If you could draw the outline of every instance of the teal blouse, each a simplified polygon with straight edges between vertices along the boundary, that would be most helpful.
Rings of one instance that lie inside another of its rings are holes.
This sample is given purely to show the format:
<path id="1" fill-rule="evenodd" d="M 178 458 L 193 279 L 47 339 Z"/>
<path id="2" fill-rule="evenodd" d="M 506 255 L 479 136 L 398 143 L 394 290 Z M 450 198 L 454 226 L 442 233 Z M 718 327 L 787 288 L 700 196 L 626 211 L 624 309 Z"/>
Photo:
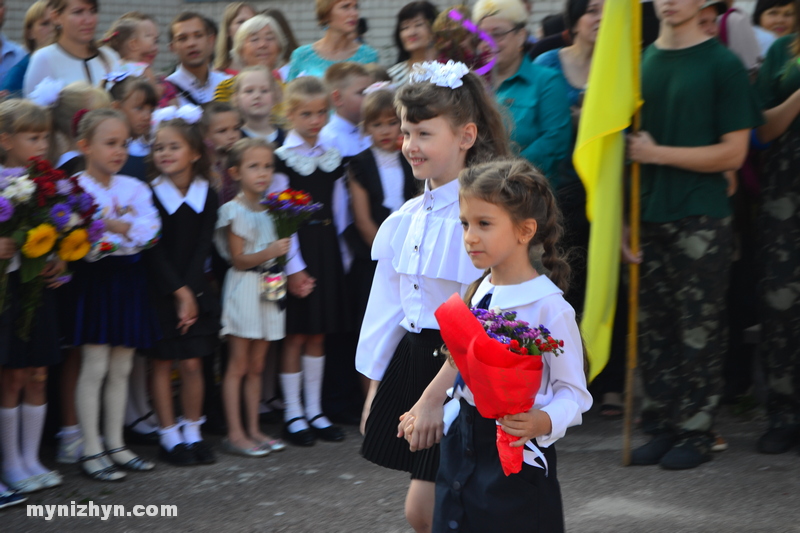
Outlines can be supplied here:
<path id="1" fill-rule="evenodd" d="M 562 180 L 558 172 L 559 164 L 570 154 L 572 135 L 571 113 L 567 97 L 567 88 L 562 75 L 551 69 L 535 64 L 526 56 L 515 74 L 502 82 L 495 93 L 496 100 L 501 107 L 506 109 L 513 123 L 513 128 L 510 133 L 511 141 L 518 146 L 520 155 L 538 167 L 556 189 Z"/>
<path id="2" fill-rule="evenodd" d="M 326 70 L 332 65 L 341 61 L 333 61 L 320 57 L 314 49 L 312 44 L 299 46 L 291 55 L 289 72 L 286 81 L 288 82 L 302 75 L 312 76 L 320 78 L 323 78 Z M 367 45 L 362 44 L 354 54 L 343 61 L 353 62 L 365 64 L 373 63 L 377 63 L 379 58 L 377 51 Z"/>

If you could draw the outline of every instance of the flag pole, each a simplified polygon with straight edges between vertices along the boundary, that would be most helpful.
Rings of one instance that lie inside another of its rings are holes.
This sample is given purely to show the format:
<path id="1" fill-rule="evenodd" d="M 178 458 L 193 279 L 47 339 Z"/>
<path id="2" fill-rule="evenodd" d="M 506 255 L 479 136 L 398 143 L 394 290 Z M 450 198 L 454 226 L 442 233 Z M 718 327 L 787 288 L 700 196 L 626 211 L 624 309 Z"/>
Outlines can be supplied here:
<path id="1" fill-rule="evenodd" d="M 631 440 L 633 415 L 634 373 L 638 363 L 638 327 L 639 285 L 640 265 L 636 263 L 629 263 L 628 326 L 626 368 L 625 388 L 624 395 L 625 399 L 623 437 L 623 455 L 622 462 L 623 466 L 629 466 L 631 462 Z M 634 256 L 638 255 L 640 250 L 640 166 L 639 162 L 632 162 L 631 167 L 631 174 L 629 227 L 630 233 L 630 250 Z M 634 132 L 638 132 L 640 128 L 640 109 L 634 116 Z"/>

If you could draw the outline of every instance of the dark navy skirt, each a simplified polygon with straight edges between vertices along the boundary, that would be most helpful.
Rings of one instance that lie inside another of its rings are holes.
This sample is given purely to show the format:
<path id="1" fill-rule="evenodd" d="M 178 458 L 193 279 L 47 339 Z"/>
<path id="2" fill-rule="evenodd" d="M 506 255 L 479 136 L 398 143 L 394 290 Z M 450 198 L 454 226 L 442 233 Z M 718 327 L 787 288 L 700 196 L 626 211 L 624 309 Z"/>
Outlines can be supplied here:
<path id="1" fill-rule="evenodd" d="M 548 471 L 523 463 L 521 472 L 507 476 L 503 472 L 496 446 L 496 421 L 482 417 L 475 407 L 462 399 L 458 416 L 441 442 L 441 460 L 436 481 L 433 533 L 458 532 L 482 533 L 501 530 L 516 533 L 564 533 L 564 522 L 560 487 L 557 478 L 556 452 L 554 446 L 540 449 L 548 462 Z"/>
<path id="2" fill-rule="evenodd" d="M 105 344 L 143 349 L 152 347 L 160 337 L 159 328 L 155 310 L 149 298 L 145 268 L 141 254 L 125 256 L 110 256 L 95 262 L 80 261 L 73 264 L 74 272 L 72 281 L 75 301 L 75 309 L 72 345 L 77 346 L 88 344 Z"/>

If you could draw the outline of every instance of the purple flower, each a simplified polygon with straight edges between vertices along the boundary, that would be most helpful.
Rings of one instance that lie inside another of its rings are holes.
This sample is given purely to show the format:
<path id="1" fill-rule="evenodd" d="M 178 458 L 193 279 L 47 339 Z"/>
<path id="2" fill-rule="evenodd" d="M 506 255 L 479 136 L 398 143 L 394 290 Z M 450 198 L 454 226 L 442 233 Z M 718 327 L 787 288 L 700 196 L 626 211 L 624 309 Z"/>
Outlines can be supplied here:
<path id="1" fill-rule="evenodd" d="M 78 202 L 78 208 L 81 213 L 84 213 L 89 210 L 92 206 L 94 202 L 93 198 L 90 194 L 86 193 L 82 193 L 79 197 Z"/>
<path id="2" fill-rule="evenodd" d="M 105 230 L 105 223 L 101 220 L 93 220 L 87 228 L 88 239 L 90 243 L 95 243 L 101 239 Z"/>
<path id="3" fill-rule="evenodd" d="M 71 194 L 73 186 L 68 179 L 63 179 L 56 182 L 56 188 L 59 195 L 69 196 Z"/>
<path id="4" fill-rule="evenodd" d="M 14 208 L 10 201 L 4 197 L 0 197 L 0 223 L 8 221 L 13 216 L 14 212 Z"/>
<path id="5" fill-rule="evenodd" d="M 6 180 L 13 177 L 19 177 L 25 174 L 25 167 L 10 167 L 12 168 L 7 168 L 0 170 L 0 179 Z"/>
<path id="6" fill-rule="evenodd" d="M 51 210 L 50 215 L 58 230 L 62 231 L 69 221 L 70 221 L 71 213 L 70 207 L 66 204 L 62 203 L 58 203 L 53 206 Z"/>

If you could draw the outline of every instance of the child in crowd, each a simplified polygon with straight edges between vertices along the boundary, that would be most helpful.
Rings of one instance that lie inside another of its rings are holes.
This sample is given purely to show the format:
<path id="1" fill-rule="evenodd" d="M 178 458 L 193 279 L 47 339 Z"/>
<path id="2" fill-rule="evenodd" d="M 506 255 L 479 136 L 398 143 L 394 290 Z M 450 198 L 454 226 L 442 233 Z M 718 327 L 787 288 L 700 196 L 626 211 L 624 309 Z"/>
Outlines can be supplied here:
<path id="1" fill-rule="evenodd" d="M 104 230 L 101 239 L 93 244 L 88 256 L 74 265 L 75 323 L 72 333 L 72 345 L 81 347 L 82 360 L 76 392 L 78 417 L 85 442 L 84 455 L 80 460 L 82 472 L 93 480 L 114 481 L 126 477 L 117 467 L 137 471 L 151 470 L 155 466 L 129 451 L 123 441 L 123 423 L 129 376 L 135 349 L 151 348 L 158 334 L 158 327 L 147 292 L 147 283 L 141 252 L 156 243 L 161 225 L 149 188 L 138 179 L 117 175 L 127 157 L 126 147 L 130 129 L 124 115 L 114 109 L 90 111 L 79 120 L 77 144 L 86 159 L 86 171 L 78 176 L 79 183 L 93 198 L 98 207 L 98 220 L 103 220 Z M 104 441 L 99 436 L 101 405 L 104 412 Z"/>
<path id="2" fill-rule="evenodd" d="M 262 139 L 270 143 L 276 148 L 281 147 L 285 139 L 285 132 L 274 124 L 272 118 L 272 110 L 276 92 L 276 81 L 270 72 L 263 66 L 245 67 L 236 77 L 233 86 L 233 101 L 240 113 L 243 120 L 241 131 L 245 137 Z"/>
<path id="3" fill-rule="evenodd" d="M 25 493 L 60 485 L 63 480 L 60 474 L 43 466 L 39 459 L 39 450 L 47 412 L 46 388 L 48 367 L 61 361 L 58 339 L 58 320 L 54 292 L 49 288 L 43 290 L 41 304 L 35 312 L 29 340 L 23 340 L 18 334 L 18 318 L 23 312 L 23 292 L 19 271 L 20 264 L 18 248 L 13 238 L 3 236 L 0 240 L 0 268 L 7 270 L 0 318 L 0 437 L 0 449 L 3 459 L 0 477 L 9 488 Z M 26 100 L 13 99 L 0 103 L 0 159 L 7 168 L 26 167 L 32 157 L 43 158 L 47 153 L 51 118 L 46 110 Z M 58 280 L 65 268 L 64 262 L 57 258 L 49 260 L 41 275 L 50 288 L 61 284 Z M 7 488 L 0 486 L 0 492 L 5 492 Z"/>
<path id="4" fill-rule="evenodd" d="M 441 442 L 441 463 L 436 480 L 436 502 L 433 531 L 446 532 L 456 523 L 459 531 L 477 532 L 490 531 L 500 522 L 512 530 L 538 530 L 556 533 L 564 531 L 563 509 L 556 467 L 555 441 L 564 436 L 567 428 L 579 424 L 583 413 L 591 407 L 592 399 L 586 387 L 582 342 L 573 308 L 562 298 L 569 281 L 570 266 L 559 254 L 558 242 L 563 232 L 556 200 L 545 176 L 524 159 L 489 162 L 466 169 L 459 176 L 460 218 L 463 229 L 463 241 L 473 265 L 485 271 L 482 277 L 470 285 L 464 298 L 469 306 L 487 309 L 497 307 L 532 325 L 544 325 L 555 338 L 564 341 L 563 354 L 544 353 L 541 386 L 529 411 L 504 417 L 498 421 L 505 432 L 519 439 L 511 446 L 524 446 L 525 457 L 521 471 L 507 476 L 501 466 L 497 448 L 497 421 L 482 417 L 475 407 L 472 394 L 453 364 L 446 364 L 422 396 L 436 403 L 455 382 L 452 404 L 447 404 L 444 425 L 449 428 Z M 423 449 L 432 442 L 427 435 L 417 433 L 414 419 L 410 415 L 401 419 L 397 433 L 405 436 L 412 448 Z M 422 400 L 416 408 L 426 408 Z M 437 440 L 442 436 L 436 428 Z"/>
<path id="5" fill-rule="evenodd" d="M 364 90 L 373 83 L 372 78 L 363 64 L 351 62 L 334 63 L 325 73 L 325 82 L 330 91 L 332 105 L 335 111 L 330 120 L 323 128 L 320 134 L 321 143 L 337 148 L 343 157 L 349 157 L 357 154 L 370 147 L 371 142 L 369 136 L 365 134 L 358 128 L 361 121 L 361 107 Z"/>
<path id="6" fill-rule="evenodd" d="M 281 377 L 285 406 L 285 437 L 294 445 L 309 446 L 318 438 L 330 441 L 342 441 L 345 433 L 330 422 L 322 412 L 321 397 L 325 360 L 325 334 L 349 330 L 350 320 L 348 301 L 349 295 L 345 285 L 344 272 L 334 219 L 337 205 L 333 203 L 334 185 L 343 175 L 341 154 L 320 140 L 320 131 L 329 118 L 330 98 L 326 87 L 318 78 L 302 77 L 287 85 L 285 96 L 286 115 L 292 127 L 282 147 L 276 150 L 276 173 L 271 190 L 278 191 L 288 188 L 307 191 L 314 201 L 324 204 L 297 233 L 300 249 L 294 258 L 299 263 L 305 263 L 306 268 L 298 270 L 290 263 L 287 267 L 289 278 L 289 293 Z M 299 397 L 303 389 L 304 401 Z"/>
<path id="7" fill-rule="evenodd" d="M 158 244 L 146 252 L 148 260 L 153 298 L 161 327 L 162 337 L 153 348 L 153 401 L 159 421 L 160 453 L 163 459 L 177 466 L 214 463 L 215 457 L 212 448 L 201 436 L 200 427 L 206 419 L 202 415 L 204 388 L 202 358 L 213 355 L 218 344 L 220 306 L 216 294 L 212 291 L 204 268 L 212 247 L 212 239 L 217 218 L 218 199 L 208 180 L 209 164 L 202 136 L 190 118 L 168 118 L 175 113 L 175 108 L 165 108 L 155 114 L 158 124 L 153 147 L 153 163 L 159 175 L 152 183 L 154 201 L 162 222 L 162 234 Z M 175 361 L 180 372 L 182 417 L 176 421 L 173 408 L 171 373 Z"/>
<path id="8" fill-rule="evenodd" d="M 231 176 L 240 183 L 241 190 L 234 199 L 220 208 L 215 240 L 219 253 L 233 265 L 224 279 L 223 298 L 222 334 L 227 336 L 229 344 L 229 358 L 223 385 L 223 394 L 229 432 L 223 444 L 229 453 L 253 457 L 259 457 L 285 448 L 284 443 L 262 433 L 259 427 L 259 408 L 262 374 L 270 342 L 283 338 L 285 333 L 285 315 L 280 296 L 269 292 L 264 285 L 264 277 L 274 271 L 277 258 L 289 253 L 290 239 L 278 239 L 272 220 L 260 203 L 272 180 L 274 165 L 273 147 L 262 139 L 241 139 L 230 149 L 229 160 Z M 241 406 L 243 392 L 247 430 L 242 425 Z"/>
<path id="9" fill-rule="evenodd" d="M 397 419 L 410 409 L 440 369 L 444 358 L 433 355 L 442 343 L 434 312 L 452 293 L 461 292 L 482 273 L 470 261 L 461 244 L 457 175 L 468 165 L 510 154 L 502 118 L 479 78 L 460 63 L 448 65 L 429 62 L 417 64 L 409 82 L 398 91 L 396 102 L 400 113 L 404 155 L 411 165 L 415 178 L 426 183 L 423 195 L 410 200 L 384 221 L 373 240 L 372 255 L 378 262 L 358 345 L 356 368 L 372 381 L 364 408 L 361 431 L 366 432 L 361 454 L 367 459 L 384 467 L 411 472 L 412 479 L 406 502 L 406 518 L 417 533 L 430 531 L 433 515 L 434 483 L 439 461 L 438 446 L 412 454 L 407 444 L 396 438 Z M 443 392 L 436 407 L 425 413 L 412 412 L 420 429 L 442 424 Z"/>
<path id="10" fill-rule="evenodd" d="M 203 106 L 204 112 L 200 125 L 211 160 L 212 183 L 218 194 L 222 205 L 233 199 L 239 191 L 238 183 L 231 178 L 228 172 L 228 154 L 233 145 L 242 137 L 242 116 L 230 103 L 213 101 Z"/>
<path id="11" fill-rule="evenodd" d="M 119 174 L 135 177 L 143 181 L 147 181 L 147 165 L 146 160 L 150 153 L 149 137 L 151 126 L 151 119 L 153 112 L 157 105 L 157 96 L 152 84 L 144 78 L 125 73 L 113 74 L 107 79 L 105 87 L 112 99 L 112 107 L 122 112 L 126 117 L 130 126 L 132 138 L 128 147 L 128 159 Z"/>

